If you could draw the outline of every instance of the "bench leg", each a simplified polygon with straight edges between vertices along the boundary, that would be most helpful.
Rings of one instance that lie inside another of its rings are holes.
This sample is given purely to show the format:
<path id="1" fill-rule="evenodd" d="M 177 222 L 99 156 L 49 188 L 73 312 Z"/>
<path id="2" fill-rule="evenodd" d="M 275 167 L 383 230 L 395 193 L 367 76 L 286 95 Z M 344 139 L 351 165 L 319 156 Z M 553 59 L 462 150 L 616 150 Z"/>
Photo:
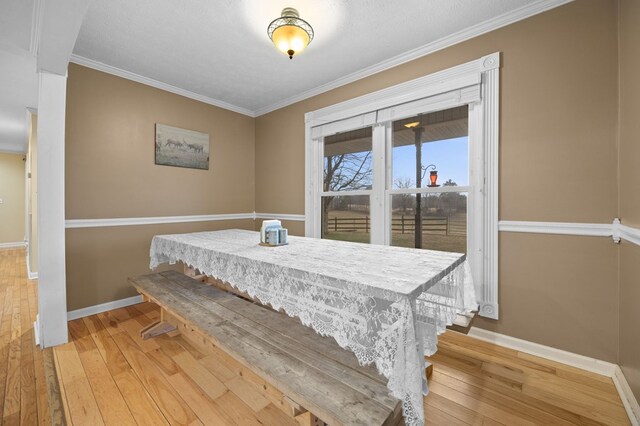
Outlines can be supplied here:
<path id="1" fill-rule="evenodd" d="M 431 377 L 433 373 L 433 365 L 431 362 L 427 361 L 425 361 L 426 367 L 426 377 L 428 381 Z"/>
<path id="2" fill-rule="evenodd" d="M 140 330 L 140 334 L 143 339 L 144 340 L 161 335 L 166 333 L 171 332 L 177 329 L 177 327 L 166 320 L 165 315 L 165 310 L 161 308 L 161 313 L 160 320 L 153 323 L 145 327 Z"/>
<path id="3" fill-rule="evenodd" d="M 176 330 L 176 327 L 169 323 L 161 320 L 162 321 L 157 321 L 140 330 L 140 335 L 145 341 L 146 339 L 170 332 Z"/>

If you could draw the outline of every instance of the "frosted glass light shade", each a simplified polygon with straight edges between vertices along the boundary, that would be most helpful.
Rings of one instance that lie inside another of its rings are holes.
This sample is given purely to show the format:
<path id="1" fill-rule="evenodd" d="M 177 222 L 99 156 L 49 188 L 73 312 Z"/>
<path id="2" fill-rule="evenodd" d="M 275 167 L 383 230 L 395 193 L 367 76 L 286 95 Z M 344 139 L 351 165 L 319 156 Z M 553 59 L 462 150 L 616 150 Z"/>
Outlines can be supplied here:
<path id="1" fill-rule="evenodd" d="M 267 30 L 268 35 L 278 50 L 288 55 L 291 60 L 294 54 L 302 52 L 311 41 L 314 35 L 312 27 L 305 21 L 299 18 L 297 10 L 290 8 L 285 8 L 282 12 L 282 16 L 272 21 Z"/>
<path id="2" fill-rule="evenodd" d="M 272 40 L 275 46 L 282 52 L 292 57 L 295 54 L 302 52 L 309 43 L 310 39 L 309 35 L 300 27 L 293 25 L 285 25 L 277 28 L 272 35 Z"/>

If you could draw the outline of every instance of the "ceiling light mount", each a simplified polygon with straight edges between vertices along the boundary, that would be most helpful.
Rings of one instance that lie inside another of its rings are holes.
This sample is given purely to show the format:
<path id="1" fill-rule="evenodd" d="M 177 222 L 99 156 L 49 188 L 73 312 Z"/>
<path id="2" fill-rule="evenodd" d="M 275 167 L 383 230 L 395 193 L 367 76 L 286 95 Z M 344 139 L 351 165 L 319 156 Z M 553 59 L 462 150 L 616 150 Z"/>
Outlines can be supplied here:
<path id="1" fill-rule="evenodd" d="M 310 24 L 304 20 L 300 18 L 297 10 L 290 7 L 286 7 L 281 11 L 281 16 L 270 23 L 267 30 L 267 34 L 277 48 L 292 59 L 294 54 L 302 52 L 312 40 L 314 36 L 314 31 Z"/>

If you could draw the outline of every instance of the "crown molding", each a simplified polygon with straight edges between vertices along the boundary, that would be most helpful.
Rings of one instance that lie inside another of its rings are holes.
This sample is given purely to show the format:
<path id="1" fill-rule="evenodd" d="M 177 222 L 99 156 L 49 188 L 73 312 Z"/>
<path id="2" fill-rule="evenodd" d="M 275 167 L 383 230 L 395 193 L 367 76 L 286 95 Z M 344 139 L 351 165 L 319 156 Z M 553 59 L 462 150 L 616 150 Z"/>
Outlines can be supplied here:
<path id="1" fill-rule="evenodd" d="M 254 111 L 190 91 L 84 57 L 75 54 L 71 55 L 70 62 L 123 78 L 153 87 L 254 118 L 337 88 L 427 55 L 519 21 L 574 1 L 572 0 L 539 0 L 522 7 L 485 21 L 448 36 L 403 53 L 396 56 L 301 93 L 258 109 Z"/>
<path id="2" fill-rule="evenodd" d="M 42 27 L 43 14 L 44 4 L 44 0 L 35 0 L 33 10 L 32 17 L 31 32 L 30 47 L 29 52 L 30 50 L 31 55 L 36 56 L 38 52 L 38 48 L 40 40 Z"/>
<path id="3" fill-rule="evenodd" d="M 212 98 L 156 80 L 100 62 L 77 55 L 71 54 L 70 62 L 116 76 L 172 93 L 191 99 L 228 110 L 252 117 L 255 117 L 255 113 L 251 110 L 234 105 L 227 102 Z"/>
<path id="4" fill-rule="evenodd" d="M 257 117 L 345 85 L 427 55 L 500 28 L 571 2 L 574 0 L 538 0 L 527 5 L 472 26 L 463 30 L 419 47 L 337 79 L 333 81 L 264 107 L 257 109 L 254 113 Z"/>

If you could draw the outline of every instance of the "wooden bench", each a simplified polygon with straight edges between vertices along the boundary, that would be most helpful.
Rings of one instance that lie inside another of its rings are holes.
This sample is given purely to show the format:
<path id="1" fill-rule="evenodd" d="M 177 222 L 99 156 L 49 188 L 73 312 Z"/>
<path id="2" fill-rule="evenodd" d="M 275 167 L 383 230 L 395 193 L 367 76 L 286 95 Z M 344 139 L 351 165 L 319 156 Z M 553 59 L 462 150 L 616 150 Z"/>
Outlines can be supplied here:
<path id="1" fill-rule="evenodd" d="M 142 330 L 143 337 L 150 337 L 177 328 L 185 338 L 201 349 L 232 358 L 245 373 L 244 378 L 259 384 L 259 388 L 269 398 L 277 401 L 277 406 L 300 423 L 322 425 L 324 421 L 330 425 L 392 425 L 403 424 L 401 403 L 389 394 L 385 379 L 372 367 L 361 367 L 353 354 L 339 347 L 334 339 L 320 336 L 297 320 L 174 271 L 169 271 L 132 278 L 128 280 L 146 300 L 161 306 L 161 321 Z"/>

